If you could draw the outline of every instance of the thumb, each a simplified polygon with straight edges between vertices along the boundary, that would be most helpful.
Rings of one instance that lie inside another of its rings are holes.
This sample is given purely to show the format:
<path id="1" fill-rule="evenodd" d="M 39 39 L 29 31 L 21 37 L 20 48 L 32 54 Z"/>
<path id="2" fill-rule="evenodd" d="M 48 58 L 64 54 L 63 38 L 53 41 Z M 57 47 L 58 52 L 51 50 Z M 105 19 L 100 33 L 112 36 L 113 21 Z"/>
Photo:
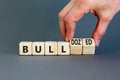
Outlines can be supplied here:
<path id="1" fill-rule="evenodd" d="M 111 20 L 112 19 L 106 18 L 104 19 L 99 19 L 95 29 L 93 33 L 93 36 L 92 36 L 95 41 L 96 46 L 98 47 L 100 43 L 100 41 L 104 35 Z"/>

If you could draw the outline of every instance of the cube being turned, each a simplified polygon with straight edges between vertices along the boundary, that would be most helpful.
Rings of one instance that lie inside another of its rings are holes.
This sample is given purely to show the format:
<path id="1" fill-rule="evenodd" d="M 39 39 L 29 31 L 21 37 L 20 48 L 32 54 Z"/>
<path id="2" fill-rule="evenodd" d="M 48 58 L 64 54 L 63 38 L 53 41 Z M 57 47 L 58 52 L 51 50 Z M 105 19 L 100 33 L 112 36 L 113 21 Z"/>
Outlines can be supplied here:
<path id="1" fill-rule="evenodd" d="M 26 41 L 24 42 L 20 42 L 19 45 L 19 55 L 32 55 L 32 42 L 28 42 Z"/>
<path id="2" fill-rule="evenodd" d="M 45 44 L 45 55 L 57 55 L 57 42 L 55 41 L 46 41 Z"/>
<path id="3" fill-rule="evenodd" d="M 73 38 L 72 40 L 71 38 L 70 45 L 70 51 L 71 55 L 78 55 L 82 54 L 82 39 L 80 38 Z"/>
<path id="4" fill-rule="evenodd" d="M 70 50 L 69 52 L 70 49 L 69 42 L 67 42 L 59 41 L 58 44 L 58 55 L 70 55 Z"/>
<path id="5" fill-rule="evenodd" d="M 93 54 L 91 55 L 95 54 L 95 43 L 93 39 L 91 38 L 84 38 L 83 41 L 83 55 L 86 54 Z"/>

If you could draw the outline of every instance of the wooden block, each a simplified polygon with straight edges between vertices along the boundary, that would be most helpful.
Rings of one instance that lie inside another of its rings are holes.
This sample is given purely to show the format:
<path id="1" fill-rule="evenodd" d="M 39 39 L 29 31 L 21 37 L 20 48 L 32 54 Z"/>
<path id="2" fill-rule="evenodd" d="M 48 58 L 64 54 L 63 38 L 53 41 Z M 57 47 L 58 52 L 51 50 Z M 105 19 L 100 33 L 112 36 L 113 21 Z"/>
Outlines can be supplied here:
<path id="1" fill-rule="evenodd" d="M 45 55 L 57 55 L 57 42 L 55 41 L 49 41 L 45 42 Z"/>
<path id="2" fill-rule="evenodd" d="M 19 45 L 19 55 L 32 55 L 32 42 L 20 42 Z"/>
<path id="3" fill-rule="evenodd" d="M 70 55 L 70 50 L 69 52 L 70 49 L 69 42 L 65 42 L 59 41 L 58 44 L 58 55 Z"/>
<path id="4" fill-rule="evenodd" d="M 33 42 L 32 45 L 33 55 L 44 55 L 45 51 L 44 53 L 45 50 L 44 49 L 44 42 Z"/>
<path id="5" fill-rule="evenodd" d="M 82 39 L 80 38 L 73 38 L 72 40 L 71 38 L 70 45 L 70 54 L 73 55 L 81 55 L 82 53 Z"/>
<path id="6" fill-rule="evenodd" d="M 93 39 L 91 38 L 84 38 L 83 41 L 83 55 L 86 54 L 93 54 L 91 55 L 95 54 L 95 43 Z"/>

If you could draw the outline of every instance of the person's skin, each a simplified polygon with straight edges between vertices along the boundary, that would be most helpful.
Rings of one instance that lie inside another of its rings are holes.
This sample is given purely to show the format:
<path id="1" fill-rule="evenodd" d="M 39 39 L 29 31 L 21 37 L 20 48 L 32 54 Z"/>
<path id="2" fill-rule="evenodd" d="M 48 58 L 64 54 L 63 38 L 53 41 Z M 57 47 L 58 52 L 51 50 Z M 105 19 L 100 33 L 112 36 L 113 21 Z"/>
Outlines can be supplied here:
<path id="1" fill-rule="evenodd" d="M 99 46 L 100 41 L 103 36 L 104 35 L 109 24 L 115 14 L 120 11 L 120 0 L 71 0 L 63 9 L 58 15 L 59 17 L 60 30 L 63 38 L 64 38 L 65 41 L 68 41 L 72 39 L 73 38 L 76 25 L 76 22 L 80 20 L 83 16 L 89 12 L 93 14 L 98 18 L 98 22 L 92 36 L 95 41 L 96 46 Z"/>

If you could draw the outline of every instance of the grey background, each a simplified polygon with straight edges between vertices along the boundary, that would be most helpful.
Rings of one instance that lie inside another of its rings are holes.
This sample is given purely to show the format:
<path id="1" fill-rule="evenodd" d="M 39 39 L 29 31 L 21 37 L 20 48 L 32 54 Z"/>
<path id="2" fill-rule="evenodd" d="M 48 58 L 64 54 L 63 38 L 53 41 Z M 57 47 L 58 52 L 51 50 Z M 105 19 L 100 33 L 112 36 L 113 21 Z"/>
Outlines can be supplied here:
<path id="1" fill-rule="evenodd" d="M 51 41 L 49 40 L 57 41 L 62 40 L 62 38 L 59 30 L 58 15 L 58 14 L 63 7 L 70 1 L 68 0 L 26 0 L 0 0 L 0 45 L 0 52 L 18 53 L 18 45 L 20 41 Z M 101 42 L 100 46 L 96 50 L 96 54 L 101 54 L 104 52 L 107 54 L 112 54 L 112 52 L 116 52 L 120 51 L 120 46 L 119 48 L 120 42 L 120 37 L 119 33 L 120 25 L 119 19 L 120 21 L 120 13 L 118 13 L 114 18 L 110 24 L 108 29 L 104 37 Z M 76 32 L 74 37 L 84 38 L 91 37 L 93 31 L 97 22 L 97 18 L 93 15 L 92 14 L 88 14 L 84 16 L 81 21 L 80 20 L 77 24 Z"/>
<path id="2" fill-rule="evenodd" d="M 63 7 L 70 1 L 68 0 L 49 0 L 51 1 L 45 0 L 0 0 L 0 45 L 0 52 L 18 53 L 18 45 L 20 41 L 47 41 L 51 40 L 56 41 L 62 40 L 61 35 L 59 30 L 58 15 L 58 14 Z M 120 13 L 118 13 L 114 18 L 110 24 L 106 33 L 102 40 L 100 45 L 99 48 L 96 49 L 96 54 L 101 54 L 104 52 L 107 54 L 112 54 L 112 52 L 116 52 L 120 51 L 120 46 L 119 48 L 120 42 L 120 37 L 119 33 L 120 25 L 119 19 L 120 21 Z M 80 20 L 77 24 L 76 32 L 74 37 L 84 38 L 89 37 L 91 37 L 93 31 L 97 22 L 97 18 L 93 15 L 92 14 L 88 14 L 84 16 L 81 21 Z"/>
<path id="3" fill-rule="evenodd" d="M 120 55 L 119 57 L 120 51 L 120 37 L 119 33 L 120 29 L 120 13 L 117 14 L 114 18 L 110 24 L 105 36 L 104 37 L 101 42 L 100 46 L 96 49 L 96 54 L 98 55 L 92 56 L 40 56 L 18 56 L 18 45 L 20 41 L 52 41 L 50 40 L 57 41 L 62 40 L 59 29 L 58 17 L 57 16 L 59 12 L 69 1 L 70 0 L 0 0 L 0 80 L 53 80 L 120 80 Z M 77 23 L 76 34 L 75 32 L 75 37 L 85 38 L 87 37 L 91 37 L 93 31 L 97 22 L 97 18 L 91 14 L 88 14 L 83 17 L 81 21 Z"/>

